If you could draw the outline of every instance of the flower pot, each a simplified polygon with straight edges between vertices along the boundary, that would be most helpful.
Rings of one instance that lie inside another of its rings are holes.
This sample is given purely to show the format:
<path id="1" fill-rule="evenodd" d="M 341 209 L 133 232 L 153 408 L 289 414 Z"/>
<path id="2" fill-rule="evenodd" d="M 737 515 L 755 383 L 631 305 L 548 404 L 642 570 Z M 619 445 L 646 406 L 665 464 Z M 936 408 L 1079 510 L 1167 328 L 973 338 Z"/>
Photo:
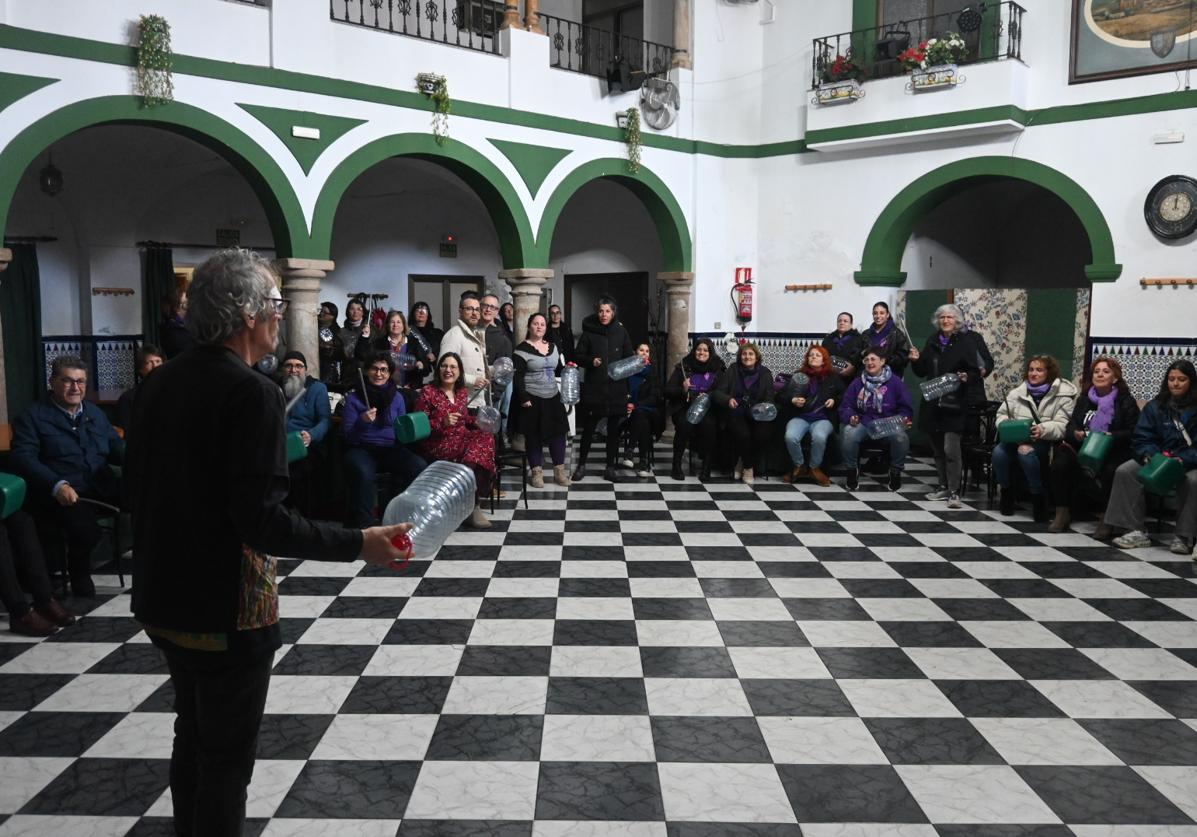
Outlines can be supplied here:
<path id="1" fill-rule="evenodd" d="M 958 65 L 954 64 L 941 64 L 912 72 L 909 87 L 914 92 L 924 92 L 932 90 L 951 88 L 964 81 L 963 76 L 959 74 Z"/>
<path id="2" fill-rule="evenodd" d="M 812 103 L 822 105 L 831 105 L 852 102 L 864 96 L 864 91 L 860 82 L 854 78 L 840 81 L 822 83 L 818 85 L 815 96 Z"/>

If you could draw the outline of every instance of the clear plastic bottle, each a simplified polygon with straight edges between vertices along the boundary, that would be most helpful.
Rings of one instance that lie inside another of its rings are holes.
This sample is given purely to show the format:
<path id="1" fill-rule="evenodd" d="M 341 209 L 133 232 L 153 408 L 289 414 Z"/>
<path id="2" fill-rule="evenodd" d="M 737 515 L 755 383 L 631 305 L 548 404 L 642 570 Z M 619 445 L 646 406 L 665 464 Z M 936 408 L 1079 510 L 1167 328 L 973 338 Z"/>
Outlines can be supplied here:
<path id="1" fill-rule="evenodd" d="M 791 378 L 789 386 L 790 398 L 801 397 L 807 397 L 809 388 L 810 380 L 809 376 L 805 373 L 801 372 L 795 372 Z"/>
<path id="2" fill-rule="evenodd" d="M 391 541 L 397 548 L 404 551 L 411 550 L 411 559 L 430 559 L 435 556 L 450 534 L 458 528 L 471 513 L 474 508 L 477 487 L 473 471 L 465 465 L 446 461 L 435 461 L 420 473 L 404 492 L 392 499 L 385 509 L 382 521 L 384 526 L 410 522 L 414 528 Z"/>
<path id="3" fill-rule="evenodd" d="M 772 421 L 777 417 L 778 413 L 776 405 L 771 402 L 761 402 L 751 406 L 751 415 L 754 420 L 760 422 L 767 422 Z"/>
<path id="4" fill-rule="evenodd" d="M 580 375 L 578 367 L 571 363 L 564 368 L 560 377 L 560 390 L 562 403 L 567 406 L 577 404 L 580 400 Z"/>
<path id="5" fill-rule="evenodd" d="M 397 371 L 409 371 L 415 368 L 418 359 L 414 355 L 401 352 L 391 352 L 390 355 Z"/>
<path id="6" fill-rule="evenodd" d="M 686 415 L 686 421 L 693 425 L 698 425 L 705 417 L 709 411 L 711 406 L 711 396 L 707 392 L 702 392 L 692 401 L 687 410 Z"/>
<path id="7" fill-rule="evenodd" d="M 487 433 L 493 433 L 497 432 L 501 423 L 501 412 L 496 408 L 490 405 L 486 405 L 479 408 L 476 417 L 477 426 L 481 430 Z"/>
<path id="8" fill-rule="evenodd" d="M 641 355 L 633 355 L 619 360 L 618 360 L 608 366 L 607 371 L 610 378 L 617 381 L 626 379 L 639 372 L 647 365 L 647 361 Z"/>
<path id="9" fill-rule="evenodd" d="M 510 358 L 504 357 L 498 357 L 490 367 L 490 380 L 495 387 L 504 388 L 513 380 L 514 372 L 514 368 L 513 363 Z"/>
<path id="10" fill-rule="evenodd" d="M 870 438 L 875 440 L 898 435 L 906 430 L 906 417 L 899 415 L 875 419 L 867 425 L 867 431 Z"/>
<path id="11" fill-rule="evenodd" d="M 925 400 L 930 401 L 936 400 L 959 389 L 962 384 L 957 373 L 950 373 L 938 377 L 926 380 L 920 383 L 920 390 Z"/>

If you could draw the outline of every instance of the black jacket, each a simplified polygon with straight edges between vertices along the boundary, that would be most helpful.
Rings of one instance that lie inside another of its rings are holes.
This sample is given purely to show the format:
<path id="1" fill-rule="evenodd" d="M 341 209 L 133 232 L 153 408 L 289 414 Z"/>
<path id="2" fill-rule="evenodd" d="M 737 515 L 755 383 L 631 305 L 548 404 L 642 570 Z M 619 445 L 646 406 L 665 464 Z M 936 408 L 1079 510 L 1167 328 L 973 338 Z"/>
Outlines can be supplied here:
<path id="1" fill-rule="evenodd" d="M 159 339 L 161 347 L 167 360 L 172 359 L 191 347 L 195 345 L 195 338 L 188 332 L 183 324 L 172 318 L 167 318 L 160 323 L 160 330 Z"/>
<path id="2" fill-rule="evenodd" d="M 923 379 L 932 379 L 949 373 L 966 372 L 968 376 L 963 388 L 965 406 L 975 407 L 985 403 L 984 377 L 994 369 L 994 360 L 980 334 L 972 330 L 953 332 L 946 347 L 941 346 L 938 332 L 932 333 L 920 353 L 920 357 L 911 364 L 913 371 Z M 952 410 L 941 408 L 937 402 L 923 400 L 919 416 L 919 427 L 927 432 L 965 432 L 967 410 Z"/>
<path id="3" fill-rule="evenodd" d="M 1127 390 L 1121 390 L 1116 397 L 1114 417 L 1109 432 L 1113 438 L 1113 446 L 1106 460 L 1107 464 L 1124 462 L 1132 456 L 1131 442 L 1133 434 L 1140 415 L 1140 410 L 1134 396 Z M 1075 431 L 1087 429 L 1088 423 L 1098 406 L 1089 398 L 1088 389 L 1083 389 L 1077 399 L 1076 405 L 1065 430 L 1064 441 L 1078 451 L 1082 443 L 1076 440 Z"/>
<path id="4" fill-rule="evenodd" d="M 858 330 L 852 329 L 847 334 L 842 347 L 836 345 L 836 339 L 839 335 L 838 331 L 831 332 L 824 338 L 821 345 L 829 351 L 833 358 L 842 358 L 853 365 L 855 372 L 860 372 L 860 358 L 861 354 L 867 346 L 867 342 Z"/>
<path id="5" fill-rule="evenodd" d="M 508 337 L 504 328 L 496 323 L 486 326 L 485 337 L 487 360 L 488 364 L 493 364 L 496 359 L 500 357 L 511 358 L 514 350 L 512 342 Z"/>
<path id="6" fill-rule="evenodd" d="M 666 384 L 665 393 L 669 403 L 669 409 L 675 425 L 682 421 L 684 414 L 697 394 L 695 390 L 687 390 L 683 385 L 684 379 L 693 376 L 693 370 L 687 367 L 687 358 L 684 359 L 675 367 Z M 723 362 L 718 356 L 712 356 L 710 362 L 711 370 L 716 376 L 716 385 L 719 375 L 726 369 Z"/>
<path id="7" fill-rule="evenodd" d="M 835 402 L 831 408 L 824 408 L 825 417 L 836 427 L 839 423 L 838 407 L 846 387 L 845 380 L 834 372 L 822 377 L 815 395 L 800 408 L 793 405 L 792 399 L 796 397 L 806 397 L 806 392 L 797 392 L 792 383 L 776 394 L 780 417 L 785 421 L 794 418 L 800 418 L 817 409 L 830 399 Z"/>
<path id="8" fill-rule="evenodd" d="M 631 399 L 631 386 L 629 382 L 629 398 L 636 406 L 637 411 L 644 410 L 649 417 L 653 435 L 657 436 L 664 431 L 665 426 L 666 404 L 660 377 L 654 364 L 646 367 L 646 372 L 635 399 Z"/>
<path id="9" fill-rule="evenodd" d="M 12 421 L 11 468 L 28 482 L 30 494 L 35 494 L 38 502 L 49 501 L 54 486 L 64 479 L 81 495 L 114 503 L 118 493 L 117 477 L 107 465 L 120 463 L 126 447 L 102 410 L 93 403 L 85 402 L 74 423 L 55 403 L 49 391 Z"/>
<path id="10" fill-rule="evenodd" d="M 624 327 L 615 319 L 608 325 L 603 325 L 595 313 L 584 318 L 582 333 L 574 350 L 574 362 L 585 371 L 581 399 L 582 403 L 591 409 L 600 409 L 611 415 L 624 413 L 628 400 L 628 389 L 626 380 L 614 382 L 607 373 L 607 368 L 616 361 L 634 355 L 634 347 Z M 601 364 L 596 367 L 593 362 L 595 358 L 601 359 Z"/>
<path id="11" fill-rule="evenodd" d="M 896 376 L 901 377 L 909 361 L 909 352 L 912 347 L 904 332 L 895 325 L 884 339 L 884 343 L 877 346 L 886 355 L 886 362 Z M 873 345 L 874 332 L 871 325 L 862 332 L 861 349 L 861 359 L 856 363 L 858 371 L 863 368 L 863 353 Z"/>
<path id="12" fill-rule="evenodd" d="M 352 561 L 362 552 L 361 532 L 307 520 L 281 505 L 289 490 L 282 394 L 278 386 L 221 345 L 200 345 L 148 377 L 138 395 L 125 470 L 133 511 L 134 581 L 132 599 L 133 614 L 144 624 L 178 632 L 256 634 L 260 643 L 277 647 L 280 641 L 277 623 L 239 631 L 239 617 L 247 613 L 242 597 L 260 604 L 276 593 L 271 589 L 245 587 L 242 575 L 261 568 L 263 562 L 246 555 L 245 547 L 269 555 L 309 559 Z M 257 622 L 270 622 L 260 607 L 254 610 Z"/>
<path id="13" fill-rule="evenodd" d="M 720 376 L 712 392 L 712 398 L 726 418 L 730 411 L 728 402 L 740 388 L 741 380 L 739 363 L 731 363 Z M 773 374 L 762 363 L 756 366 L 760 371 L 755 389 L 747 394 L 747 404 L 741 402 L 741 406 L 750 407 L 758 403 L 773 402 Z"/>
<path id="14" fill-rule="evenodd" d="M 572 358 L 575 350 L 575 341 L 572 332 L 567 324 L 563 320 L 561 325 L 556 327 L 549 326 L 545 336 L 547 340 L 557 346 L 559 353 L 565 358 Z"/>

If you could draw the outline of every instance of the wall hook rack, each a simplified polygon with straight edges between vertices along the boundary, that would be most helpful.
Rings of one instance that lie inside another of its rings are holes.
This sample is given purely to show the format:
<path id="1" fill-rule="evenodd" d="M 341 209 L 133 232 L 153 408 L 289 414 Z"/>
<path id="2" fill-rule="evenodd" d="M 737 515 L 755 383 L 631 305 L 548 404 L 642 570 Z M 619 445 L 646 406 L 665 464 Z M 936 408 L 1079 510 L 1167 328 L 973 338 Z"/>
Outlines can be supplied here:
<path id="1" fill-rule="evenodd" d="M 1197 286 L 1197 278 L 1148 278 L 1144 277 L 1139 280 L 1142 287 L 1192 287 Z"/>
<path id="2" fill-rule="evenodd" d="M 94 287 L 91 291 L 93 295 L 129 296 L 134 295 L 134 289 L 127 287 Z"/>
<path id="3" fill-rule="evenodd" d="M 832 283 L 816 283 L 814 284 L 788 284 L 784 286 L 784 290 L 788 292 L 819 291 L 832 290 Z"/>

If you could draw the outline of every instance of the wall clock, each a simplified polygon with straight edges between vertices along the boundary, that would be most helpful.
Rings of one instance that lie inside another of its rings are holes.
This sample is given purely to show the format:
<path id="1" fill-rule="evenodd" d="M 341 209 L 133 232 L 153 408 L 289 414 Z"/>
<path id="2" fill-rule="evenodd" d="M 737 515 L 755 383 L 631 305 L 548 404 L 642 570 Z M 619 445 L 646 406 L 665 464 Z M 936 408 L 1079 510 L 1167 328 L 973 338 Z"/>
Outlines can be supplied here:
<path id="1" fill-rule="evenodd" d="M 1197 231 L 1197 180 L 1183 175 L 1172 175 L 1158 182 L 1149 192 L 1144 205 L 1144 214 L 1147 225 L 1157 237 L 1170 240 L 1184 238 Z"/>

